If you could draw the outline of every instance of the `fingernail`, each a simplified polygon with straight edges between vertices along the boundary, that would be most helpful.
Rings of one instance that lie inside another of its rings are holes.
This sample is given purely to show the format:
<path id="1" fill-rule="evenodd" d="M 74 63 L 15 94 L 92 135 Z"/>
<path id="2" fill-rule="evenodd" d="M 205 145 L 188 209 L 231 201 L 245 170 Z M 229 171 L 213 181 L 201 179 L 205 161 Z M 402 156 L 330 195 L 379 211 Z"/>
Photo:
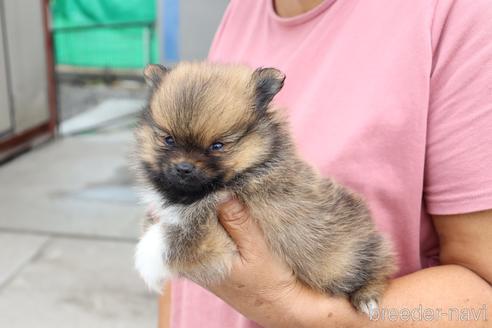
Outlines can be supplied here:
<path id="1" fill-rule="evenodd" d="M 247 221 L 248 217 L 245 212 L 245 209 L 242 203 L 236 199 L 232 199 L 226 203 L 222 204 L 219 210 L 220 214 L 218 219 L 222 218 L 222 222 L 230 222 L 243 223 Z"/>
<path id="2" fill-rule="evenodd" d="M 218 204 L 221 204 L 229 202 L 232 198 L 232 196 L 230 192 L 224 191 L 219 191 L 217 194 Z"/>
<path id="3" fill-rule="evenodd" d="M 228 202 L 227 200 L 227 204 L 225 207 L 228 212 L 235 213 L 240 212 L 243 210 L 243 206 L 241 202 L 236 199 L 232 199 L 232 197 Z"/>

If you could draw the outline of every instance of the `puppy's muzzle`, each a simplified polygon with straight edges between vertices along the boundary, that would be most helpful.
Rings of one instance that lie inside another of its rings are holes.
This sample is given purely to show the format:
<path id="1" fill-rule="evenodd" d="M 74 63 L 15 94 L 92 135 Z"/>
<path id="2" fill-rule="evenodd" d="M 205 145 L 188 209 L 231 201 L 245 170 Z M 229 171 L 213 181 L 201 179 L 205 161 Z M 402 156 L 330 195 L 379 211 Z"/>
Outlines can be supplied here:
<path id="1" fill-rule="evenodd" d="M 178 175 L 183 177 L 191 175 L 195 170 L 195 166 L 192 164 L 188 162 L 181 162 L 175 165 L 175 169 Z"/>

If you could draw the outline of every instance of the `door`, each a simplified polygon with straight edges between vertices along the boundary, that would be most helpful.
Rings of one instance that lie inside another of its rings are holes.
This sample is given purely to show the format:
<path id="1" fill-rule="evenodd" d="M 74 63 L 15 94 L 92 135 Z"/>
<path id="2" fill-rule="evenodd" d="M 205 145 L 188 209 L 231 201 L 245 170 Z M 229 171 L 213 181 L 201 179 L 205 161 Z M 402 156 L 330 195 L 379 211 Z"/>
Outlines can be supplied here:
<path id="1" fill-rule="evenodd" d="M 6 41 L 5 36 L 5 31 L 4 27 L 5 21 L 3 16 L 4 12 L 3 7 L 3 0 L 0 0 L 0 138 L 5 135 L 12 130 L 12 121 L 11 110 L 10 97 L 8 89 L 8 78 L 6 68 L 6 58 L 5 45 Z"/>
<path id="2" fill-rule="evenodd" d="M 10 82 L 11 98 L 14 117 L 15 133 L 18 134 L 49 121 L 50 117 L 48 98 L 48 83 L 46 63 L 45 35 L 43 29 L 43 5 L 41 0 L 25 0 L 19 1 L 1 0 L 3 8 L 4 34 L 7 40 L 7 48 L 3 50 L 7 54 Z"/>

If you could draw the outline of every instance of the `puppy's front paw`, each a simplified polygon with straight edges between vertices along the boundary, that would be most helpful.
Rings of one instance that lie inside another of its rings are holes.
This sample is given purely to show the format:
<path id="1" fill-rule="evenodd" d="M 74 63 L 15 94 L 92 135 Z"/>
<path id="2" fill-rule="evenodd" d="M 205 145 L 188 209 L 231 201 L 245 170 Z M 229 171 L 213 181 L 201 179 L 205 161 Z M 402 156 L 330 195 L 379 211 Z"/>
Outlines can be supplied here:
<path id="1" fill-rule="evenodd" d="M 135 256 L 135 267 L 149 288 L 161 294 L 164 283 L 170 276 L 169 271 L 164 262 L 167 251 L 167 246 L 162 229 L 162 225 L 158 223 L 150 226 L 137 245 Z"/>

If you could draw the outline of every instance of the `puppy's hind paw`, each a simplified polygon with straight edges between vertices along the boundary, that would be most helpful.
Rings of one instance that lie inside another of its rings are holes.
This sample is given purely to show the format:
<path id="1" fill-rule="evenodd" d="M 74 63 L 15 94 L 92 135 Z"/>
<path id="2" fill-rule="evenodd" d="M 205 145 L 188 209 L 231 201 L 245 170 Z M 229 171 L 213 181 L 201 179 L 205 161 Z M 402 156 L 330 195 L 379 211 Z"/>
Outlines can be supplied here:
<path id="1" fill-rule="evenodd" d="M 373 299 L 369 299 L 367 300 L 361 301 L 356 305 L 355 306 L 359 312 L 361 312 L 365 314 L 371 318 L 379 311 L 379 306 L 377 300 Z"/>
<path id="2" fill-rule="evenodd" d="M 371 284 L 363 287 L 350 295 L 350 300 L 353 305 L 360 313 L 365 313 L 370 319 L 378 317 L 379 312 L 379 301 L 382 295 L 384 285 L 380 284 Z"/>

